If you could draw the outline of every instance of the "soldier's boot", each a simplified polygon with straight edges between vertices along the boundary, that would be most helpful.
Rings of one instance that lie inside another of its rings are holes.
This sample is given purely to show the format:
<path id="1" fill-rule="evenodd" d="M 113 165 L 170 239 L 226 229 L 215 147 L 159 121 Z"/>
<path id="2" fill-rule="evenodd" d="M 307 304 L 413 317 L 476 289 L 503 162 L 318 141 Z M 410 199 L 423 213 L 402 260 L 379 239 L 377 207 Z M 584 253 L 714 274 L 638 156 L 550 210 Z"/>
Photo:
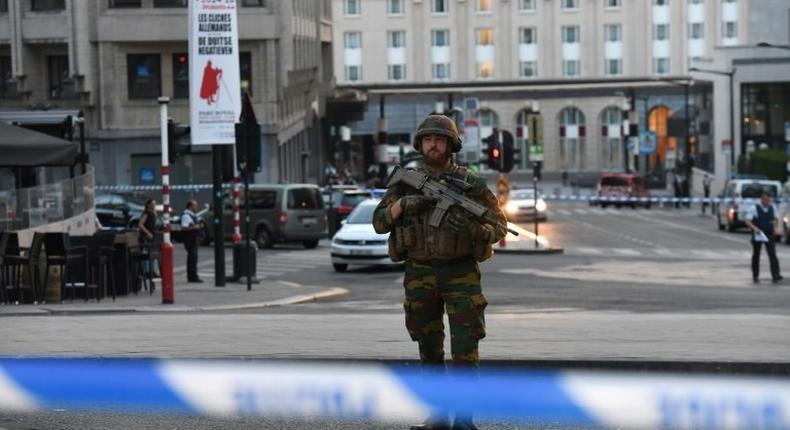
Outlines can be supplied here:
<path id="1" fill-rule="evenodd" d="M 478 430 L 478 428 L 474 425 L 472 416 L 471 415 L 467 416 L 457 416 L 455 420 L 451 430 Z"/>
<path id="2" fill-rule="evenodd" d="M 450 427 L 449 420 L 445 417 L 430 416 L 423 424 L 415 425 L 411 425 L 411 430 L 451 430 L 451 425 Z"/>

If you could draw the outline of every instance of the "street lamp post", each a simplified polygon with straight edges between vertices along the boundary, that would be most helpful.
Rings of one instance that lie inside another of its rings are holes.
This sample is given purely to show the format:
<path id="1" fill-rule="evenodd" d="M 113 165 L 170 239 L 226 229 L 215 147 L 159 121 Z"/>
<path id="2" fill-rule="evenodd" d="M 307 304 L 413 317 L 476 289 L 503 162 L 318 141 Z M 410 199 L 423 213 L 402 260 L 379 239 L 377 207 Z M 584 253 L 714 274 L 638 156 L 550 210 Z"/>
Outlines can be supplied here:
<path id="1" fill-rule="evenodd" d="M 731 166 L 735 166 L 735 146 L 734 137 L 735 133 L 734 102 L 734 76 L 737 70 L 734 66 L 730 72 L 716 70 L 702 69 L 695 67 L 693 67 L 688 70 L 694 72 L 711 74 L 723 76 L 727 76 L 729 80 L 730 128 L 730 142 L 731 148 L 730 155 Z M 744 153 L 743 148 L 741 148 L 741 153 Z M 743 142 L 741 142 L 741 146 L 743 146 Z"/>

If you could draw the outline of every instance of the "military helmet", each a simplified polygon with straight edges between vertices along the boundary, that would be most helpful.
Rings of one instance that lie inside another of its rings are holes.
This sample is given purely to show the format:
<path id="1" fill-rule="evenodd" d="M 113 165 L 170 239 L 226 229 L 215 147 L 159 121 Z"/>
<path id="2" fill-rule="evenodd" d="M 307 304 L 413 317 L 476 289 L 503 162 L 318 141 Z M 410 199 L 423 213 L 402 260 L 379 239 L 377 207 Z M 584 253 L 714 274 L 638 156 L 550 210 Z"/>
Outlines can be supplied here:
<path id="1" fill-rule="evenodd" d="M 421 140 L 424 135 L 435 134 L 446 136 L 451 145 L 451 151 L 455 153 L 459 152 L 462 146 L 462 142 L 459 135 L 458 129 L 454 121 L 449 116 L 433 114 L 428 116 L 419 126 L 413 140 L 413 146 L 415 150 L 420 151 Z"/>

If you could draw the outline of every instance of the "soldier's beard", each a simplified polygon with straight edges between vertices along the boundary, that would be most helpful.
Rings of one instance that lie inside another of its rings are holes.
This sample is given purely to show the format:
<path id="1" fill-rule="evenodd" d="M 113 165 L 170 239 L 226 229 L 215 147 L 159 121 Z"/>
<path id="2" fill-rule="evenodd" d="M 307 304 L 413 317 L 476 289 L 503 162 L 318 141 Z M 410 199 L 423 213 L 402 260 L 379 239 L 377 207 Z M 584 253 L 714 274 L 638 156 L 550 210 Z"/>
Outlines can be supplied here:
<path id="1" fill-rule="evenodd" d="M 443 169 L 447 166 L 451 155 L 450 151 L 447 151 L 443 154 L 442 154 L 435 150 L 430 150 L 426 153 L 423 153 L 423 157 L 425 165 L 432 169 L 438 170 Z"/>

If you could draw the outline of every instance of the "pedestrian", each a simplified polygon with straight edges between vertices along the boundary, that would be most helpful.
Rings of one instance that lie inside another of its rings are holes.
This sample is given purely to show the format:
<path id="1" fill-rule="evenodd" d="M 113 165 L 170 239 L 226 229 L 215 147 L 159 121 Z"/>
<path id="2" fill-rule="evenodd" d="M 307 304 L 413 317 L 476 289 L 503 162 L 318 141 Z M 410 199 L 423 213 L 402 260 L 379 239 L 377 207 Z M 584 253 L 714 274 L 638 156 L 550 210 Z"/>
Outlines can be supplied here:
<path id="1" fill-rule="evenodd" d="M 755 204 L 750 208 L 745 222 L 749 228 L 753 231 L 752 243 L 753 247 L 752 262 L 753 283 L 759 283 L 759 268 L 761 247 L 764 243 L 769 257 L 770 267 L 773 283 L 777 283 L 783 279 L 781 275 L 778 260 L 776 256 L 774 234 L 776 230 L 778 220 L 776 207 L 771 202 L 772 195 L 767 191 L 763 191 L 761 195 L 760 202 Z"/>
<path id="2" fill-rule="evenodd" d="M 404 305 L 406 328 L 412 340 L 417 342 L 423 370 L 427 372 L 445 372 L 443 315 L 446 308 L 450 327 L 453 368 L 471 370 L 475 375 L 479 364 L 478 341 L 485 337 L 484 311 L 488 303 L 482 292 L 478 263 L 487 260 L 493 253 L 491 245 L 506 235 L 506 220 L 494 194 L 486 186 L 485 180 L 466 168 L 456 165 L 451 154 L 461 151 L 461 143 L 455 123 L 448 117 L 441 115 L 430 115 L 420 125 L 413 141 L 413 147 L 423 155 L 423 161 L 417 169 L 434 177 L 447 173 L 472 185 L 465 194 L 487 208 L 499 221 L 497 226 L 483 224 L 467 216 L 460 208 L 451 207 L 438 227 L 431 227 L 428 221 L 437 200 L 422 195 L 410 187 L 399 184 L 389 188 L 374 212 L 373 225 L 379 234 L 390 232 L 390 257 L 395 261 L 405 261 L 404 289 L 405 293 Z M 411 429 L 450 429 L 448 415 L 437 412 L 428 417 L 424 423 Z M 475 429 L 470 411 L 457 411 L 452 430 Z"/>
<path id="3" fill-rule="evenodd" d="M 709 203 L 710 192 L 710 188 L 712 180 L 710 174 L 705 173 L 702 183 L 703 187 L 704 199 L 701 207 L 702 215 L 706 215 L 706 209 Z"/>
<path id="4" fill-rule="evenodd" d="M 676 169 L 673 176 L 674 193 L 675 201 L 675 208 L 680 208 L 680 200 L 683 194 L 683 185 L 684 179 L 679 169 Z"/>
<path id="5" fill-rule="evenodd" d="M 202 283 L 203 281 L 198 275 L 197 271 L 198 253 L 199 243 L 202 231 L 202 224 L 196 213 L 198 205 L 196 200 L 188 200 L 186 208 L 181 217 L 181 228 L 184 233 L 184 244 L 187 254 L 187 279 L 189 283 Z"/>
<path id="6" fill-rule="evenodd" d="M 151 254 L 151 248 L 154 240 L 157 220 L 156 203 L 154 199 L 149 199 L 145 202 L 144 211 L 139 220 L 138 225 L 138 241 L 142 250 L 150 256 Z M 143 262 L 143 269 L 146 275 L 152 275 L 151 271 L 157 272 L 159 271 L 152 267 L 152 262 L 150 258 L 147 261 Z"/>

